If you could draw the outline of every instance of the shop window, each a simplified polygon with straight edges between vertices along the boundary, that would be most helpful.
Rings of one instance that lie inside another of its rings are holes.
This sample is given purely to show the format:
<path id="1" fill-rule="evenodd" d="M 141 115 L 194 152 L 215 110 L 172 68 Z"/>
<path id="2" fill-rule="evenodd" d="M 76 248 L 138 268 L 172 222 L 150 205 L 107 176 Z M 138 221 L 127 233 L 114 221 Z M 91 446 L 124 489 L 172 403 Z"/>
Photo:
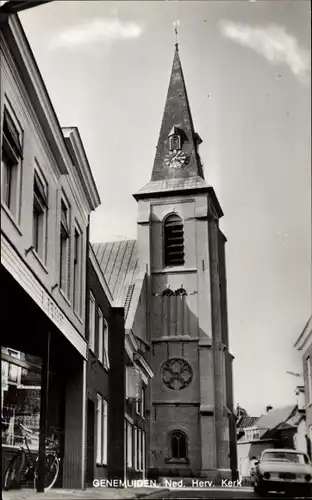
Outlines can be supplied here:
<path id="1" fill-rule="evenodd" d="M 70 258 L 70 208 L 63 198 L 61 204 L 61 212 L 60 235 L 60 287 L 63 292 L 68 296 L 69 292 Z"/>
<path id="2" fill-rule="evenodd" d="M 2 446 L 7 446 L 20 447 L 23 439 L 23 432 L 19 424 L 21 424 L 33 431 L 28 443 L 31 450 L 38 450 L 39 440 L 40 404 L 41 378 L 41 359 L 6 347 L 1 347 L 1 361 L 2 383 L 1 395 L 2 411 Z"/>
<path id="3" fill-rule="evenodd" d="M 108 442 L 107 429 L 108 431 L 107 420 L 108 416 L 107 409 L 107 401 L 98 394 L 97 397 L 96 422 L 96 461 L 97 465 L 107 465 L 107 446 Z"/>
<path id="4" fill-rule="evenodd" d="M 74 311 L 81 317 L 82 301 L 82 242 L 82 233 L 79 227 L 76 225 L 74 233 L 74 257 L 73 280 L 73 301 Z"/>
<path id="5" fill-rule="evenodd" d="M 46 259 L 47 237 L 47 226 L 48 204 L 48 189 L 47 184 L 42 174 L 36 168 L 34 176 L 33 199 L 33 247 L 36 252 L 42 261 L 45 263 Z"/>
<path id="6" fill-rule="evenodd" d="M 12 110 L 11 114 L 5 106 L 3 116 L 2 142 L 1 159 L 1 191 L 2 203 L 8 208 L 16 220 L 18 214 L 20 193 L 20 189 L 19 185 L 20 181 L 22 157 L 22 152 L 23 132 Z"/>

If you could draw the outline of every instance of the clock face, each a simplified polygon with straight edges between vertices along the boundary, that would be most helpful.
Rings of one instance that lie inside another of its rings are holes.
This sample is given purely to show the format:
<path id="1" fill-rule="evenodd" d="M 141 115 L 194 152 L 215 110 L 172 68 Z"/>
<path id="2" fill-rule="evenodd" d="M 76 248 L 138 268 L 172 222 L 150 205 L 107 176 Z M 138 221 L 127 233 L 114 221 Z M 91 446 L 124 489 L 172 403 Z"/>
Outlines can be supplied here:
<path id="1" fill-rule="evenodd" d="M 185 153 L 181 151 L 173 151 L 169 153 L 168 153 L 165 158 L 165 164 L 171 168 L 176 170 L 182 168 L 188 161 L 188 155 Z"/>

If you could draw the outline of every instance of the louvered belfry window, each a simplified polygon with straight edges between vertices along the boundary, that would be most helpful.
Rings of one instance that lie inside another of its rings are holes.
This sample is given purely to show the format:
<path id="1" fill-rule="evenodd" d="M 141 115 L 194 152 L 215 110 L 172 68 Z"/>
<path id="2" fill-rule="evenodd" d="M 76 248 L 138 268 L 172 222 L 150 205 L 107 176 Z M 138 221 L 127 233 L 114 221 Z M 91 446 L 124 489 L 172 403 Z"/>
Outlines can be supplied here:
<path id="1" fill-rule="evenodd" d="M 176 266 L 184 264 L 184 238 L 183 223 L 181 218 L 177 214 L 172 214 L 165 220 L 164 231 L 164 240 L 165 249 L 164 247 L 165 257 L 165 266 Z"/>

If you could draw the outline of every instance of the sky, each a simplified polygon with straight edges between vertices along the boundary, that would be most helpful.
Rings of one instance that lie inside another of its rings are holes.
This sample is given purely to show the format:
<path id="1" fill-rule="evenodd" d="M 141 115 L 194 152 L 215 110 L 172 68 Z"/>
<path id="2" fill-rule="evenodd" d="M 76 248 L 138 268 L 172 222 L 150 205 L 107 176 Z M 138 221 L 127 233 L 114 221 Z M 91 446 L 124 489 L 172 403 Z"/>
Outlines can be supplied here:
<path id="1" fill-rule="evenodd" d="M 310 97 L 311 87 L 310 64 L 310 7 L 308 1 L 259 0 L 255 1 L 167 1 L 111 2 L 85 0 L 81 1 L 57 1 L 20 13 L 21 20 L 62 126 L 78 126 L 98 188 L 102 204 L 92 216 L 91 238 L 93 242 L 136 238 L 137 204 L 131 195 L 150 180 L 173 59 L 175 38 L 173 23 L 178 20 L 180 55 L 195 127 L 203 141 L 200 147 L 206 181 L 214 187 L 224 213 L 219 225 L 227 237 L 227 270 L 230 349 L 234 356 L 234 399 L 253 416 L 259 416 L 269 404 L 276 407 L 297 402 L 293 391 L 303 380 L 286 372 L 302 373 L 301 354 L 292 347 L 311 314 L 311 160 Z"/>

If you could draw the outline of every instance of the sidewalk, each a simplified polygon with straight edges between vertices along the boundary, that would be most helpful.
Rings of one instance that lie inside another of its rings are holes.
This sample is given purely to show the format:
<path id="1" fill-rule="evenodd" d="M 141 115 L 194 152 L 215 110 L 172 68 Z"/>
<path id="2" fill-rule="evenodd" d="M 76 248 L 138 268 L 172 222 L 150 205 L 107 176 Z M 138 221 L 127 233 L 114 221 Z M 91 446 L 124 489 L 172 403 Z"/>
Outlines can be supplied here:
<path id="1" fill-rule="evenodd" d="M 160 487 L 156 488 L 89 488 L 85 490 L 79 490 L 53 489 L 41 494 L 32 489 L 28 489 L 4 491 L 2 493 L 2 500 L 40 500 L 41 498 L 44 500 L 72 500 L 76 499 L 99 500 L 137 499 L 143 497 L 155 494 L 164 493 L 170 490 L 166 488 Z"/>

